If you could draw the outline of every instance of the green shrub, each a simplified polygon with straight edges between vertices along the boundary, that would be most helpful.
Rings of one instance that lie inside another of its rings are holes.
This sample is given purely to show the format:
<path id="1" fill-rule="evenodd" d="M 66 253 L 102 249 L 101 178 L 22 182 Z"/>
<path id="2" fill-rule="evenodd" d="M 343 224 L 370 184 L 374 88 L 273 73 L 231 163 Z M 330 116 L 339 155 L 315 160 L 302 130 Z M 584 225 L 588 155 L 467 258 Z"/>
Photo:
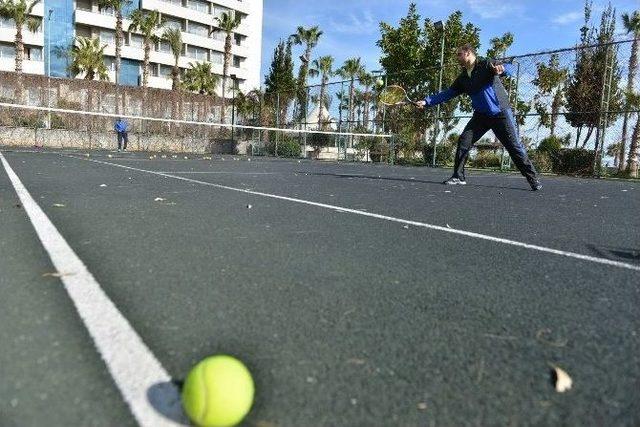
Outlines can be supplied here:
<path id="1" fill-rule="evenodd" d="M 554 153 L 559 151 L 565 146 L 569 144 L 570 135 L 568 133 L 565 137 L 551 136 L 545 138 L 538 144 L 537 151 L 541 152 Z"/>
<path id="2" fill-rule="evenodd" d="M 592 175 L 593 169 L 594 151 L 578 148 L 576 149 L 562 149 L 551 155 L 552 167 L 553 172 L 560 174 L 579 175 Z"/>
<path id="3" fill-rule="evenodd" d="M 281 157 L 287 157 L 291 158 L 300 157 L 301 153 L 301 148 L 300 144 L 297 139 L 292 137 L 288 135 L 281 135 L 280 139 L 277 143 L 277 155 Z M 276 155 L 276 141 L 274 137 L 266 146 L 266 150 L 269 155 Z"/>
<path id="4" fill-rule="evenodd" d="M 528 154 L 531 161 L 538 172 L 551 172 L 553 169 L 553 165 L 552 161 L 551 156 L 548 152 L 542 152 L 535 150 L 529 150 Z"/>
<path id="5" fill-rule="evenodd" d="M 474 167 L 481 168 L 499 168 L 501 165 L 501 157 L 500 155 L 488 150 L 480 150 L 470 164 Z"/>
<path id="6" fill-rule="evenodd" d="M 449 142 L 442 144 L 436 144 L 436 165 L 448 165 L 453 163 L 455 153 L 456 145 Z M 429 144 L 424 147 L 423 151 L 425 163 L 428 165 L 431 165 L 433 161 L 433 144 Z"/>

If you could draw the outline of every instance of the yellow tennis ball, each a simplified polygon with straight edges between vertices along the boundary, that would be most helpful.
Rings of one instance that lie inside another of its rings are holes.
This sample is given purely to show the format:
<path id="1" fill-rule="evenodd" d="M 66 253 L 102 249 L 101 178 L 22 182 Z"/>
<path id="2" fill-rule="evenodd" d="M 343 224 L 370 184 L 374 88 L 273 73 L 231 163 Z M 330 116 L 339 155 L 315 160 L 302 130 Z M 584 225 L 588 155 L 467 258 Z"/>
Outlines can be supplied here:
<path id="1" fill-rule="evenodd" d="M 250 372 L 242 362 L 228 355 L 215 355 L 207 358 L 198 363 L 189 373 L 185 381 L 182 392 L 182 401 L 184 409 L 189 418 L 197 425 L 203 427 L 224 427 L 236 425 L 246 416 L 252 405 L 254 394 L 254 384 Z"/>

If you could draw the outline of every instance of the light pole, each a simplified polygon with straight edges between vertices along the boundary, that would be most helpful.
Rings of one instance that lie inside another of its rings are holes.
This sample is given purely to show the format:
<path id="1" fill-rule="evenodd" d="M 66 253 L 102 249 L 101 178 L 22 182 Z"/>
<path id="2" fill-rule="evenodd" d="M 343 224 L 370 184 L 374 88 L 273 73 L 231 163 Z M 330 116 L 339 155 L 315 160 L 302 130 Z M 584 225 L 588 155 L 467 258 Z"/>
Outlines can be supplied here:
<path id="1" fill-rule="evenodd" d="M 235 74 L 231 74 L 230 77 L 232 80 L 232 95 L 233 93 L 232 102 L 232 112 L 231 133 L 231 139 L 232 143 L 234 143 L 234 139 L 235 119 L 235 109 L 236 87 L 236 83 L 237 75 Z"/>
<path id="2" fill-rule="evenodd" d="M 434 29 L 441 31 L 441 44 L 440 61 L 440 65 L 438 87 L 438 92 L 442 91 L 442 83 L 444 63 L 444 50 L 445 32 L 444 30 L 445 26 L 443 21 L 438 21 L 434 23 Z M 439 127 L 440 111 L 440 106 L 438 103 L 436 110 L 436 115 L 434 123 L 433 144 L 433 148 L 432 167 L 436 167 L 436 145 Z"/>

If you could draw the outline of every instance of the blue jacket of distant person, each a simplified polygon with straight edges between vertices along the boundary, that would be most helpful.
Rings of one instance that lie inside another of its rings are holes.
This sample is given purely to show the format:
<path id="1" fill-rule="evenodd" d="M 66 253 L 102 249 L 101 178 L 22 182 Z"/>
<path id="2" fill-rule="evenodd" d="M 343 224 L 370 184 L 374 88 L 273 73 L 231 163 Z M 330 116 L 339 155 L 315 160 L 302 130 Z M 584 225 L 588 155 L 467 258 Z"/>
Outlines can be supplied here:
<path id="1" fill-rule="evenodd" d="M 127 131 L 127 125 L 126 121 L 122 120 L 123 119 L 118 119 L 115 123 L 115 128 L 114 126 L 115 131 L 119 133 L 123 133 Z"/>
<path id="2" fill-rule="evenodd" d="M 439 93 L 426 97 L 424 100 L 427 106 L 433 106 L 447 101 L 463 93 L 469 95 L 471 99 L 474 111 L 487 116 L 496 116 L 511 108 L 508 95 L 498 75 L 496 75 L 491 65 L 502 64 L 505 69 L 501 76 L 514 76 L 514 68 L 512 64 L 499 62 L 494 60 L 478 57 L 473 69 L 470 74 L 464 69 L 449 88 Z"/>

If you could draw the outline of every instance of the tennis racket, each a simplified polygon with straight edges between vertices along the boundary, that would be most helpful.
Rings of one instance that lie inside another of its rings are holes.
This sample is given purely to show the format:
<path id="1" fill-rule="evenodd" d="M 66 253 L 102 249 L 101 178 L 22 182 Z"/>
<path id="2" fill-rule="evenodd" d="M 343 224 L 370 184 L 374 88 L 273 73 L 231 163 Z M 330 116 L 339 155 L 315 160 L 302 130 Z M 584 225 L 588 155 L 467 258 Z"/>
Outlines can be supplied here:
<path id="1" fill-rule="evenodd" d="M 406 91 L 401 86 L 395 85 L 389 85 L 383 89 L 379 95 L 379 100 L 382 104 L 391 106 L 392 105 L 404 105 L 409 103 L 413 104 L 416 102 L 407 96 Z"/>

